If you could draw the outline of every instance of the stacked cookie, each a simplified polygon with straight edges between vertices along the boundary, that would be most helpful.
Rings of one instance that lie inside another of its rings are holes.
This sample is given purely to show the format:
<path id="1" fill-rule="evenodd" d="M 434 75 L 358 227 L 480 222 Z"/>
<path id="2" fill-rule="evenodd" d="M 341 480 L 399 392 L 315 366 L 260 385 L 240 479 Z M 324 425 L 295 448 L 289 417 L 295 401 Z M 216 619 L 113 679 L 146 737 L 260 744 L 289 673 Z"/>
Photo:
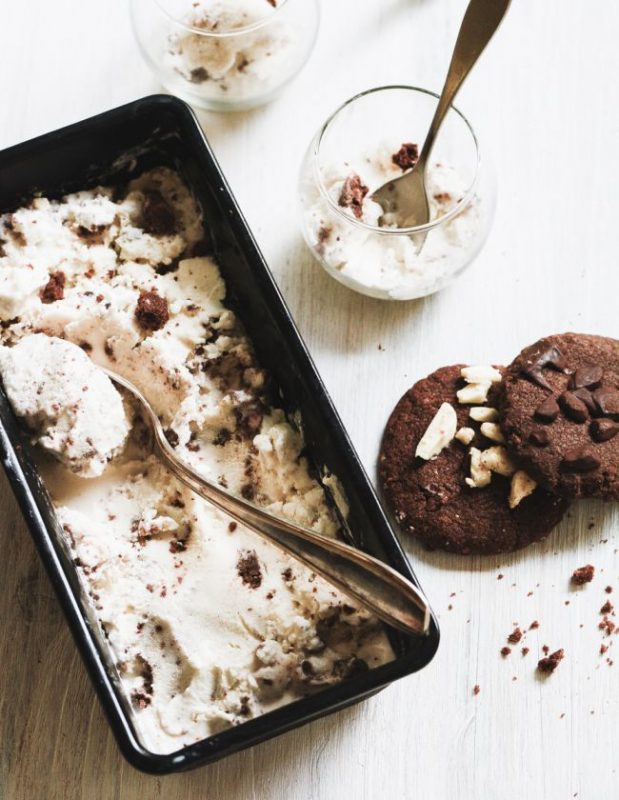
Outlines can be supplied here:
<path id="1" fill-rule="evenodd" d="M 522 351 L 508 368 L 488 366 L 469 367 L 461 365 L 442 368 L 415 384 L 400 400 L 387 423 L 378 463 L 384 493 L 399 524 L 430 548 L 465 554 L 489 554 L 514 550 L 544 538 L 561 519 L 572 501 L 586 496 L 619 501 L 619 340 L 589 335 L 568 333 L 545 338 Z"/>

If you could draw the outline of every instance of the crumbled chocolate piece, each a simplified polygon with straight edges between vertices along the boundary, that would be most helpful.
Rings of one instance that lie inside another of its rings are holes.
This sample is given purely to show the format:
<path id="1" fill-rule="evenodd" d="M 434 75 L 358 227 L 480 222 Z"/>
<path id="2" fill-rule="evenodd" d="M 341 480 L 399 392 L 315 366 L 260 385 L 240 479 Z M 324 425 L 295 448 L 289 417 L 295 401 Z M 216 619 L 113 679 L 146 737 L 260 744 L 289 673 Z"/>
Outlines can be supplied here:
<path id="1" fill-rule="evenodd" d="M 152 190 L 144 192 L 144 203 L 140 223 L 143 230 L 147 233 L 159 236 L 173 235 L 177 229 L 176 217 L 173 210 L 163 197 L 159 191 Z"/>
<path id="2" fill-rule="evenodd" d="M 550 442 L 550 437 L 548 431 L 542 428 L 538 428 L 533 430 L 529 435 L 529 439 L 535 446 L 542 447 L 546 447 Z"/>
<path id="3" fill-rule="evenodd" d="M 583 585 L 592 581 L 595 573 L 595 566 L 589 564 L 576 569 L 571 576 L 571 581 L 577 585 Z"/>
<path id="4" fill-rule="evenodd" d="M 546 379 L 543 374 L 543 368 L 549 368 L 564 373 L 568 371 L 564 357 L 559 348 L 555 346 L 551 346 L 537 355 L 535 359 L 526 363 L 522 370 L 523 374 L 532 382 L 545 389 L 552 390 L 552 388 Z"/>
<path id="5" fill-rule="evenodd" d="M 42 303 L 46 304 L 50 304 L 56 301 L 64 298 L 64 289 L 66 281 L 65 273 L 61 271 L 56 271 L 51 274 L 47 283 L 40 291 L 39 295 Z"/>
<path id="6" fill-rule="evenodd" d="M 564 658 L 565 654 L 563 649 L 559 649 L 551 654 L 539 660 L 537 667 L 540 672 L 548 674 L 552 674 L 562 659 Z"/>
<path id="7" fill-rule="evenodd" d="M 601 608 L 600 611 L 601 614 L 606 615 L 613 613 L 614 613 L 614 608 L 610 600 L 607 600 Z"/>
<path id="8" fill-rule="evenodd" d="M 530 624 L 529 629 L 530 630 L 538 629 L 540 625 L 540 623 L 536 620 L 535 620 Z"/>
<path id="9" fill-rule="evenodd" d="M 615 437 L 619 431 L 619 423 L 613 421 L 609 419 L 597 419 L 592 421 L 589 428 L 589 432 L 593 440 L 599 443 L 609 441 Z"/>
<path id="10" fill-rule="evenodd" d="M 135 316 L 139 324 L 144 330 L 155 331 L 163 328 L 169 319 L 168 305 L 167 300 L 159 295 L 156 290 L 142 291 L 136 305 Z"/>
<path id="11" fill-rule="evenodd" d="M 593 393 L 593 397 L 601 414 L 619 422 L 619 391 L 610 387 L 602 387 L 597 389 Z"/>
<path id="12" fill-rule="evenodd" d="M 152 698 L 148 695 L 141 689 L 136 689 L 131 692 L 131 699 L 133 706 L 137 709 L 142 710 L 149 706 L 151 702 Z"/>
<path id="13" fill-rule="evenodd" d="M 520 627 L 516 627 L 512 633 L 507 637 L 507 641 L 511 644 L 518 644 L 522 638 L 523 633 Z"/>
<path id="14" fill-rule="evenodd" d="M 473 688 L 473 695 L 476 696 L 480 693 L 480 688 L 479 684 L 476 684 Z"/>
<path id="15" fill-rule="evenodd" d="M 585 388 L 588 389 L 594 389 L 598 387 L 602 380 L 603 376 L 603 367 L 593 364 L 587 364 L 578 368 L 572 376 L 570 382 L 570 388 L 575 389 Z"/>
<path id="16" fill-rule="evenodd" d="M 586 404 L 571 392 L 566 391 L 561 394 L 559 399 L 559 403 L 566 417 L 577 423 L 583 423 L 589 418 L 589 413 Z"/>
<path id="17" fill-rule="evenodd" d="M 178 553 L 183 552 L 187 549 L 187 545 L 186 540 L 180 539 L 175 539 L 170 541 L 169 548 L 170 552 L 174 554 Z"/>
<path id="18" fill-rule="evenodd" d="M 551 395 L 541 403 L 541 404 L 535 411 L 535 417 L 541 421 L 548 424 L 554 422 L 560 414 L 560 408 L 555 397 Z"/>
<path id="19" fill-rule="evenodd" d="M 571 393 L 585 404 L 590 415 L 594 415 L 598 413 L 597 405 L 595 401 L 591 392 L 586 388 L 578 388 Z"/>
<path id="20" fill-rule="evenodd" d="M 525 646 L 526 647 L 523 647 L 521 651 L 523 656 L 525 656 L 530 652 L 530 648 Z"/>
<path id="21" fill-rule="evenodd" d="M 262 582 L 262 573 L 259 561 L 255 551 L 245 551 L 241 553 L 237 562 L 237 572 L 243 583 L 253 589 L 259 588 Z"/>
<path id="22" fill-rule="evenodd" d="M 613 587 L 609 585 L 605 587 L 605 591 L 608 595 L 609 594 L 613 592 Z"/>
<path id="23" fill-rule="evenodd" d="M 164 434 L 169 444 L 174 448 L 178 447 L 179 441 L 179 437 L 175 430 L 171 428 L 164 429 Z"/>
<path id="24" fill-rule="evenodd" d="M 419 158 L 419 149 L 417 144 L 411 143 L 403 143 L 398 152 L 392 155 L 392 162 L 402 169 L 404 171 L 411 169 L 415 166 Z"/>
<path id="25" fill-rule="evenodd" d="M 230 441 L 232 435 L 230 431 L 222 427 L 213 440 L 213 444 L 217 446 L 223 446 Z"/>
<path id="26" fill-rule="evenodd" d="M 341 207 L 350 208 L 357 219 L 362 219 L 363 213 L 363 200 L 369 191 L 368 187 L 364 185 L 359 176 L 355 174 L 347 178 L 343 186 L 338 202 Z"/>
<path id="27" fill-rule="evenodd" d="M 231 534 L 232 533 L 237 529 L 238 525 L 236 521 L 231 521 L 228 526 L 228 530 Z"/>
<path id="28" fill-rule="evenodd" d="M 574 472 L 589 472 L 599 468 L 601 464 L 601 460 L 595 452 L 586 446 L 578 447 L 568 448 L 564 453 L 561 465 L 564 470 Z"/>
<path id="29" fill-rule="evenodd" d="M 282 575 L 283 579 L 287 582 L 291 582 L 293 580 L 294 576 L 291 568 L 287 567 L 282 573 Z"/>
<path id="30" fill-rule="evenodd" d="M 507 646 L 505 646 L 501 648 L 500 653 L 504 658 L 508 656 L 511 652 L 511 648 Z"/>

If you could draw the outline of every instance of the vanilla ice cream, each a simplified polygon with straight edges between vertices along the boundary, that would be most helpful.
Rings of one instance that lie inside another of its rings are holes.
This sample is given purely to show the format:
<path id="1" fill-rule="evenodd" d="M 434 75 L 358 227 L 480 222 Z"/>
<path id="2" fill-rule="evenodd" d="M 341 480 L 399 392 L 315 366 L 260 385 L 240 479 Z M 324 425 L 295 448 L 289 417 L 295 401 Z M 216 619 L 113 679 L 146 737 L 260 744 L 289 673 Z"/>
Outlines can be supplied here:
<path id="1" fill-rule="evenodd" d="M 121 684 L 133 706 L 137 731 L 148 749 L 164 754 L 394 658 L 382 625 L 330 585 L 186 489 L 149 453 L 147 432 L 136 408 L 124 406 L 118 392 L 96 365 L 105 366 L 133 381 L 154 405 L 179 456 L 210 479 L 272 511 L 328 536 L 337 536 L 346 508 L 334 475 L 318 483 L 305 455 L 302 434 L 277 405 L 277 394 L 234 313 L 226 305 L 226 288 L 215 260 L 202 254 L 203 222 L 198 206 L 176 174 L 162 167 L 142 175 L 120 192 L 101 187 L 53 201 L 41 198 L 0 219 L 0 368 L 8 397 L 42 446 L 35 455 L 64 531 L 63 539 L 113 654 Z M 106 427 L 95 423 L 104 407 L 108 416 Z"/>
<path id="2" fill-rule="evenodd" d="M 318 172 L 311 156 L 306 157 L 301 177 L 301 198 L 304 236 L 316 257 L 331 274 L 350 287 L 374 296 L 396 299 L 407 299 L 424 296 L 440 289 L 468 263 L 483 241 L 486 228 L 485 215 L 480 212 L 480 199 L 475 195 L 452 217 L 429 232 L 420 253 L 417 240 L 388 226 L 377 230 L 382 207 L 370 199 L 372 193 L 386 182 L 402 175 L 404 170 L 397 162 L 399 148 L 407 146 L 394 143 L 379 146 L 371 152 L 354 154 L 344 163 L 322 164 Z M 430 209 L 430 220 L 439 220 L 463 202 L 468 187 L 458 171 L 445 160 L 434 160 L 426 169 L 426 186 Z"/>
<path id="3" fill-rule="evenodd" d="M 202 0 L 193 4 L 183 21 L 187 28 L 170 33 L 164 61 L 165 65 L 191 84 L 193 90 L 226 102 L 242 101 L 267 94 L 284 82 L 295 68 L 304 45 L 304 32 L 294 28 L 288 17 L 273 16 L 278 4 L 269 0 Z"/>
<path id="4" fill-rule="evenodd" d="M 0 371 L 6 393 L 16 414 L 23 418 L 34 435 L 36 441 L 74 472 L 85 477 L 95 477 L 102 474 L 108 463 L 123 450 L 130 428 L 121 397 L 108 377 L 96 367 L 80 347 L 63 340 L 41 334 L 32 334 L 23 338 L 13 348 L 0 347 Z"/>

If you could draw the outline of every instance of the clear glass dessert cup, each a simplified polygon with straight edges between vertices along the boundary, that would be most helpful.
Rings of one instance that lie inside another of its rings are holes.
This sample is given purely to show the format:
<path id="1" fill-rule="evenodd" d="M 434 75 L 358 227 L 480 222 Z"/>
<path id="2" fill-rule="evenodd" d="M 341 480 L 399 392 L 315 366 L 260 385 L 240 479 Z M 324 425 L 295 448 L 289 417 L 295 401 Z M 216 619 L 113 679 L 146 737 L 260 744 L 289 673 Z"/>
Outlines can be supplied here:
<path id="1" fill-rule="evenodd" d="M 248 109 L 269 102 L 292 80 L 308 60 L 316 39 L 319 23 L 319 0 L 130 0 L 132 23 L 137 42 L 146 61 L 166 89 L 195 106 L 214 111 L 232 111 Z"/>
<path id="2" fill-rule="evenodd" d="M 438 101 L 438 95 L 423 89 L 406 86 L 386 86 L 369 90 L 350 99 L 327 120 L 312 141 L 303 162 L 299 188 L 303 235 L 314 256 L 329 274 L 351 289 L 376 298 L 406 300 L 427 296 L 447 286 L 470 264 L 485 243 L 493 217 L 495 201 L 495 182 L 493 170 L 481 157 L 477 138 L 468 120 L 454 107 L 448 112 L 426 170 L 426 188 L 430 202 L 431 215 L 429 224 L 412 228 L 380 227 L 378 221 L 382 209 L 370 199 L 371 193 L 388 180 L 403 174 L 415 162 L 417 144 L 420 150 Z"/>

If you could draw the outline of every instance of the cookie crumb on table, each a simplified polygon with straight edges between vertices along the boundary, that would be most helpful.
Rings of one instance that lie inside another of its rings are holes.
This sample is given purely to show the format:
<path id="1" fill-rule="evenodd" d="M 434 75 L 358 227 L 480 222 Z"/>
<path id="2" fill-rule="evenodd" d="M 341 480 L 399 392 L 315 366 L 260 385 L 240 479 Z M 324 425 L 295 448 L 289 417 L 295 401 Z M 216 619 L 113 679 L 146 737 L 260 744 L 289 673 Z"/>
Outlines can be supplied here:
<path id="1" fill-rule="evenodd" d="M 595 567 L 590 564 L 578 568 L 574 571 L 571 577 L 572 582 L 577 585 L 583 585 L 592 581 L 595 573 Z"/>
<path id="2" fill-rule="evenodd" d="M 555 670 L 562 659 L 564 658 L 565 654 L 563 649 L 559 649 L 551 654 L 539 660 L 537 667 L 539 672 L 547 674 L 552 674 Z"/>

